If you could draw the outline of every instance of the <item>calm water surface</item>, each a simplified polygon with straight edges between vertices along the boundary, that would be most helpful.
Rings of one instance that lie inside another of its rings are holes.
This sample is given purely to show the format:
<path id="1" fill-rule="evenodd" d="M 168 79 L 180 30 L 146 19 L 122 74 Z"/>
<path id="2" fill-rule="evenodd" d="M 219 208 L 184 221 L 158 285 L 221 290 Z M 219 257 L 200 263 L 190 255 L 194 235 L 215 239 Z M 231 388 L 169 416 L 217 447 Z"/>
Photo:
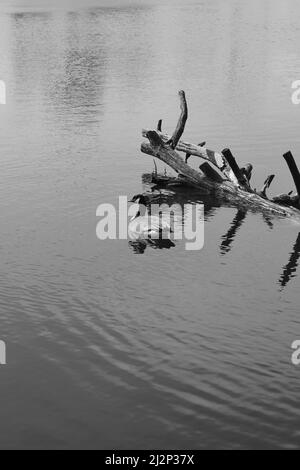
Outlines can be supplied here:
<path id="1" fill-rule="evenodd" d="M 178 116 L 177 90 L 185 89 L 189 100 L 190 112 L 185 138 L 193 142 L 204 140 L 217 151 L 229 145 L 241 164 L 250 161 L 255 165 L 254 186 L 260 187 L 268 174 L 275 172 L 274 195 L 294 188 L 282 154 L 290 148 L 300 162 L 300 108 L 291 104 L 291 82 L 300 78 L 300 2 L 213 0 L 114 2 L 91 0 L 62 1 L 2 0 L 0 8 L 0 78 L 7 83 L 7 106 L 0 106 L 1 212 L 0 338 L 6 341 L 8 366 L 0 368 L 0 448 L 298 448 L 300 440 L 300 369 L 291 364 L 291 343 L 300 336 L 299 287 L 296 266 L 300 250 L 299 227 L 283 220 L 265 220 L 261 214 L 237 212 L 235 207 L 218 207 L 206 202 L 205 248 L 198 252 L 187 252 L 180 241 L 173 250 L 148 250 L 137 256 L 125 241 L 100 242 L 96 237 L 96 207 L 103 202 L 117 203 L 119 194 L 131 196 L 142 190 L 142 173 L 152 171 L 152 159 L 140 153 L 141 128 L 154 126 L 158 118 L 163 118 L 165 129 L 172 132 Z"/>

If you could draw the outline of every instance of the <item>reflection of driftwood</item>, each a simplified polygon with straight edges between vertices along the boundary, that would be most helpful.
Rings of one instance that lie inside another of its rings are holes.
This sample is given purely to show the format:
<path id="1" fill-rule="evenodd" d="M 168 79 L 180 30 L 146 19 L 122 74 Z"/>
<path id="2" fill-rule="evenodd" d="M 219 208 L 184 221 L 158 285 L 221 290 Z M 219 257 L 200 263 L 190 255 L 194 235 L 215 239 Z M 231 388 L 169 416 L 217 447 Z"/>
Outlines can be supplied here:
<path id="1" fill-rule="evenodd" d="M 192 200 L 195 203 L 202 202 L 204 205 L 204 215 L 206 220 L 214 216 L 215 210 L 223 205 L 221 199 L 212 195 L 206 195 L 200 188 L 198 193 L 193 187 L 185 186 L 182 184 L 178 184 L 178 178 L 174 177 L 166 177 L 161 175 L 143 174 L 143 182 L 147 188 L 147 192 L 143 193 L 148 197 L 148 203 L 165 204 L 171 205 L 176 203 L 184 207 L 184 204 L 191 203 Z M 245 222 L 247 215 L 247 209 L 239 208 L 227 232 L 222 238 L 220 249 L 222 255 L 229 253 L 239 230 Z M 300 232 L 299 234 L 288 263 L 283 269 L 283 273 L 279 280 L 279 283 L 283 289 L 296 274 L 296 270 L 300 259 Z M 135 253 L 143 253 L 147 247 L 147 243 L 128 242 Z M 263 212 L 262 217 L 270 229 L 275 228 L 273 224 L 274 220 L 268 213 Z M 169 246 L 151 246 L 151 248 L 169 248 Z"/>
<path id="2" fill-rule="evenodd" d="M 188 114 L 186 101 L 184 92 L 180 92 L 181 108 L 181 112 L 179 120 L 175 130 L 171 137 L 158 131 L 149 131 L 143 130 L 143 136 L 147 137 L 149 143 L 144 142 L 141 148 L 142 152 L 156 157 L 171 167 L 178 175 L 177 180 L 179 184 L 190 185 L 197 188 L 202 188 L 211 193 L 221 197 L 223 200 L 267 213 L 272 213 L 276 215 L 291 218 L 300 222 L 300 211 L 292 207 L 287 207 L 273 202 L 267 199 L 262 197 L 249 187 L 250 186 L 241 173 L 237 171 L 238 165 L 234 166 L 236 174 L 234 174 L 232 165 L 234 165 L 228 149 L 222 154 L 208 150 L 204 147 L 199 146 L 187 143 L 180 140 L 184 129 Z M 212 178 L 212 173 L 204 169 L 197 171 L 190 167 L 179 154 L 178 151 L 197 156 L 207 161 L 211 164 L 215 171 L 219 173 L 221 177 L 218 182 L 216 178 Z M 161 121 L 157 127 L 161 130 Z"/>
<path id="3" fill-rule="evenodd" d="M 232 223 L 230 228 L 224 237 L 220 247 L 222 252 L 220 253 L 225 254 L 229 252 L 231 248 L 231 244 L 232 244 L 239 229 L 242 225 L 246 217 L 247 213 L 247 211 L 243 210 L 238 210 L 238 211 Z"/>
<path id="4" fill-rule="evenodd" d="M 284 288 L 295 275 L 300 257 L 300 233 L 299 233 L 295 244 L 288 263 L 283 269 L 283 273 L 279 281 L 280 285 Z"/>
<path id="5" fill-rule="evenodd" d="M 264 213 L 263 214 L 263 219 L 266 223 L 270 230 L 271 228 L 271 231 L 274 227 L 273 223 L 271 219 L 268 214 Z"/>

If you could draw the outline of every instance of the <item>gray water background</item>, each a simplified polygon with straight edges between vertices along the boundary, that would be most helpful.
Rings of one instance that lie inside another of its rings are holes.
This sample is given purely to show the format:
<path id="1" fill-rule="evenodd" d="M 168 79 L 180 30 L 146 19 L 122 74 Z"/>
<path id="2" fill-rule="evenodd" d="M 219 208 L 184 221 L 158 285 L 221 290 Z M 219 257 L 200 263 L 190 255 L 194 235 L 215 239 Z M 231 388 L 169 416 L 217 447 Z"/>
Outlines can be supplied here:
<path id="1" fill-rule="evenodd" d="M 132 195 L 142 191 L 142 174 L 153 170 L 152 158 L 140 153 L 141 127 L 154 127 L 161 117 L 166 131 L 173 131 L 178 115 L 178 89 L 187 91 L 190 115 L 184 138 L 195 143 L 206 140 L 211 149 L 230 148 L 241 164 L 251 161 L 254 166 L 253 185 L 259 188 L 269 173 L 277 174 L 271 194 L 293 190 L 293 183 L 281 154 L 290 149 L 300 163 L 299 108 L 291 103 L 292 82 L 300 78 L 300 6 L 298 1 L 248 1 L 229 0 L 145 1 L 136 2 L 0 0 L 0 78 L 7 84 L 7 105 L 0 107 L 0 226 L 0 338 L 7 343 L 7 366 L 0 367 L 0 448 L 298 448 L 300 435 L 299 409 L 300 369 L 291 364 L 291 342 L 299 338 L 299 279 L 294 264 L 286 270 L 291 254 L 299 254 L 298 226 L 282 219 L 266 220 L 259 214 L 238 215 L 239 230 L 235 230 L 236 207 L 211 207 L 206 216 L 204 250 L 187 253 L 182 242 L 170 250 L 148 250 L 136 256 L 126 241 L 99 241 L 96 237 L 96 207 L 103 202 L 117 204 L 119 195 Z"/>

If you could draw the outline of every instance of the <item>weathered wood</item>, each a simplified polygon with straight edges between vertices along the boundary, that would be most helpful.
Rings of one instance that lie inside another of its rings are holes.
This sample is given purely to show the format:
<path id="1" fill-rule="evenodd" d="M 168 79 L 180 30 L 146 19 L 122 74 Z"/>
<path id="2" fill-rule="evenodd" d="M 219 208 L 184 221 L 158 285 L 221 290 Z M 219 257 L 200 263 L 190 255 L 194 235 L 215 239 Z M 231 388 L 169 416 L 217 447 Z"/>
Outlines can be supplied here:
<path id="1" fill-rule="evenodd" d="M 190 153 L 186 153 L 185 163 L 187 163 L 188 159 L 192 156 L 191 155 Z M 206 143 L 207 142 L 202 142 L 198 144 L 200 147 L 203 147 Z"/>
<path id="2" fill-rule="evenodd" d="M 188 161 L 188 160 L 191 156 L 191 154 L 190 153 L 186 153 L 185 162 L 186 164 Z"/>
<path id="3" fill-rule="evenodd" d="M 211 182 L 207 182 L 203 181 L 204 174 L 195 170 L 187 165 L 183 160 L 178 153 L 162 142 L 158 134 L 154 131 L 148 131 L 148 138 L 150 142 L 150 145 L 145 143 L 142 144 L 142 150 L 144 153 L 148 153 L 159 158 L 161 160 L 167 164 L 172 168 L 178 173 L 190 179 L 194 183 L 198 184 L 203 183 L 203 187 L 208 186 L 208 189 L 210 189 L 214 186 Z"/>
<path id="4" fill-rule="evenodd" d="M 206 148 L 206 147 L 193 144 L 186 142 L 180 140 L 177 144 L 176 149 L 178 151 L 186 153 L 184 154 L 189 154 L 209 161 L 216 166 L 221 169 L 224 165 L 224 159 L 221 153 L 215 152 Z M 172 138 L 168 134 L 160 133 L 159 134 L 163 142 L 167 143 Z M 149 129 L 142 129 L 142 136 L 147 138 L 147 134 L 149 131 Z"/>
<path id="5" fill-rule="evenodd" d="M 222 154 L 226 160 L 229 166 L 232 171 L 234 176 L 235 177 L 238 184 L 239 185 L 246 188 L 249 188 L 248 182 L 247 182 L 245 177 L 243 174 L 230 150 L 230 149 L 227 148 L 222 151 Z M 231 177 L 231 180 L 235 183 L 235 179 Z"/>
<path id="6" fill-rule="evenodd" d="M 219 183 L 223 182 L 226 178 L 214 169 L 209 163 L 205 161 L 205 162 L 200 165 L 199 168 L 208 178 L 216 182 L 220 182 Z"/>
<path id="7" fill-rule="evenodd" d="M 300 222 L 300 211 L 296 209 L 279 205 L 263 198 L 254 192 L 250 192 L 236 186 L 230 181 L 225 181 L 218 183 L 209 179 L 201 171 L 197 171 L 188 166 L 178 153 L 165 144 L 156 131 L 148 131 L 147 136 L 149 143 L 143 143 L 141 148 L 142 152 L 156 157 L 171 167 L 178 173 L 184 176 L 190 183 L 196 187 L 206 189 L 212 193 L 216 193 L 221 196 L 226 200 L 240 205 L 244 205 L 253 209 L 275 214 L 284 217 L 290 217 Z"/>
<path id="8" fill-rule="evenodd" d="M 188 110 L 184 91 L 179 91 L 181 111 L 175 131 L 171 137 L 161 132 L 162 124 L 160 120 L 157 127 L 158 131 L 146 130 L 142 131 L 144 137 L 148 138 L 149 144 L 144 142 L 141 147 L 142 152 L 156 157 L 171 167 L 178 175 L 177 181 L 196 187 L 198 189 L 204 189 L 209 192 L 216 193 L 221 196 L 226 200 L 258 210 L 296 219 L 300 222 L 300 211 L 292 207 L 288 207 L 271 201 L 266 198 L 265 193 L 261 195 L 252 190 L 249 183 L 251 176 L 252 168 L 251 164 L 247 165 L 244 169 L 240 169 L 229 149 L 225 149 L 222 154 L 206 149 L 203 144 L 195 145 L 181 141 L 180 140 L 183 133 L 188 116 Z M 187 164 L 187 161 L 191 155 L 197 156 L 209 162 L 213 171 L 205 166 L 196 171 Z M 300 175 L 295 172 L 296 163 L 292 163 L 291 155 L 286 159 L 289 165 L 293 170 L 294 179 L 299 194 L 300 186 Z M 185 162 L 175 150 L 184 152 L 186 157 Z"/>
<path id="9" fill-rule="evenodd" d="M 174 132 L 172 136 L 168 141 L 167 143 L 171 146 L 172 149 L 175 149 L 184 131 L 186 122 L 188 117 L 188 109 L 184 90 L 180 90 L 179 93 L 180 103 L 181 113 L 178 120 L 177 125 Z"/>
<path id="10" fill-rule="evenodd" d="M 154 175 L 152 172 L 151 177 L 151 183 L 155 183 L 151 190 L 162 189 L 166 189 L 174 187 L 180 188 L 190 187 L 194 190 L 196 190 L 202 194 L 209 195 L 210 191 L 201 187 L 197 183 L 193 183 L 184 176 L 179 174 L 178 176 L 167 176 L 160 174 Z M 148 177 L 150 175 L 143 175 Z M 146 182 L 149 183 L 149 181 Z"/>
<path id="11" fill-rule="evenodd" d="M 176 148 L 177 151 L 184 152 L 186 155 L 186 161 L 193 155 L 209 162 L 213 165 L 225 175 L 228 180 L 233 182 L 238 187 L 238 182 L 233 173 L 222 154 L 206 148 L 202 144 L 206 143 L 204 142 L 198 145 L 182 141 L 179 141 Z M 170 135 L 158 132 L 163 142 L 168 143 L 170 140 Z M 142 133 L 143 137 L 147 137 L 148 130 L 143 128 Z"/>
<path id="12" fill-rule="evenodd" d="M 266 199 L 267 198 L 266 194 L 267 188 L 268 190 L 275 177 L 275 175 L 269 175 L 265 181 L 261 191 L 258 194 L 262 197 Z"/>
<path id="13" fill-rule="evenodd" d="M 283 156 L 287 163 L 293 178 L 297 191 L 299 198 L 300 196 L 300 175 L 299 170 L 293 156 L 291 152 L 290 151 L 286 153 Z"/>

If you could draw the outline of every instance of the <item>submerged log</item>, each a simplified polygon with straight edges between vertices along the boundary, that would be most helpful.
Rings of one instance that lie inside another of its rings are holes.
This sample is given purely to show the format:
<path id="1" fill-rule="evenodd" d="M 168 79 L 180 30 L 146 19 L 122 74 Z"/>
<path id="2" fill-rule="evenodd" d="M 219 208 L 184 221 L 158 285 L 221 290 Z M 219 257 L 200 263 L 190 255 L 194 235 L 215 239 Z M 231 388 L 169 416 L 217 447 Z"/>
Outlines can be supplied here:
<path id="1" fill-rule="evenodd" d="M 178 153 L 163 142 L 158 134 L 154 131 L 148 131 L 149 144 L 144 142 L 141 147 L 141 151 L 146 154 L 154 156 L 167 164 L 179 174 L 188 182 L 199 189 L 203 188 L 213 194 L 214 193 L 228 201 L 238 204 L 249 206 L 256 210 L 272 213 L 284 217 L 291 217 L 300 221 L 300 211 L 292 208 L 282 206 L 265 199 L 254 192 L 250 192 L 237 187 L 230 181 L 225 180 L 221 183 L 213 181 L 207 177 L 201 172 L 195 170 L 187 165 Z"/>
<path id="2" fill-rule="evenodd" d="M 206 143 L 207 142 L 203 142 L 197 145 L 179 140 L 176 147 L 176 150 L 185 153 L 185 162 L 187 163 L 188 159 L 192 156 L 198 157 L 209 162 L 218 171 L 222 172 L 223 176 L 225 175 L 226 179 L 230 180 L 237 186 L 239 185 L 238 181 L 223 155 L 218 152 L 216 152 L 205 147 Z M 158 131 L 158 134 L 161 138 L 163 142 L 167 144 L 171 141 L 171 137 L 167 134 Z M 142 133 L 143 137 L 147 137 L 149 130 L 143 128 Z"/>
<path id="3" fill-rule="evenodd" d="M 205 147 L 206 146 L 197 145 L 179 140 L 176 147 L 176 150 L 182 152 L 191 156 L 195 156 L 201 158 L 210 162 L 214 165 L 221 169 L 223 168 L 224 164 L 224 159 L 221 153 L 210 150 Z M 158 133 L 161 138 L 163 142 L 167 143 L 171 139 L 170 135 L 164 133 L 158 132 Z M 142 136 L 147 138 L 147 134 L 150 129 L 142 129 Z"/>
<path id="4" fill-rule="evenodd" d="M 217 152 L 209 151 L 204 147 L 198 146 L 179 140 L 183 133 L 188 114 L 186 101 L 184 92 L 180 92 L 181 106 L 181 113 L 175 130 L 171 138 L 167 135 L 162 134 L 160 131 L 149 130 L 151 131 L 142 130 L 142 134 L 150 141 L 142 143 L 141 150 L 144 153 L 156 157 L 168 165 L 179 175 L 177 179 L 178 183 L 184 183 L 217 195 L 228 201 L 238 205 L 246 206 L 267 213 L 272 213 L 279 216 L 292 218 L 300 222 L 300 211 L 291 207 L 286 207 L 275 203 L 256 193 L 250 186 L 241 172 L 236 162 L 235 165 L 229 155 L 230 166 L 228 163 L 229 150 L 225 151 L 225 156 Z M 211 163 L 222 178 L 218 181 L 207 169 L 198 171 L 190 167 L 179 154 L 176 150 L 182 151 L 186 154 L 195 155 Z M 232 164 L 236 173 L 234 180 L 229 175 L 228 169 L 233 173 L 232 168 Z M 161 124 L 157 127 L 161 128 Z"/>
<path id="5" fill-rule="evenodd" d="M 207 190 L 208 189 L 212 189 L 213 185 L 208 181 L 207 183 L 203 181 L 204 175 L 202 171 L 197 171 L 192 168 L 185 163 L 179 154 L 175 151 L 169 146 L 163 143 L 161 139 L 156 131 L 148 131 L 148 137 L 150 144 L 144 143 L 142 145 L 142 151 L 150 155 L 157 157 L 162 161 L 167 164 L 179 174 L 180 174 L 187 178 L 192 184 L 200 185 L 202 182 L 204 187 L 208 186 Z"/>
<path id="6" fill-rule="evenodd" d="M 215 170 L 209 163 L 205 161 L 205 162 L 200 165 L 199 168 L 208 178 L 216 182 L 223 182 L 225 179 L 226 181 L 225 175 L 220 175 L 220 173 Z"/>

